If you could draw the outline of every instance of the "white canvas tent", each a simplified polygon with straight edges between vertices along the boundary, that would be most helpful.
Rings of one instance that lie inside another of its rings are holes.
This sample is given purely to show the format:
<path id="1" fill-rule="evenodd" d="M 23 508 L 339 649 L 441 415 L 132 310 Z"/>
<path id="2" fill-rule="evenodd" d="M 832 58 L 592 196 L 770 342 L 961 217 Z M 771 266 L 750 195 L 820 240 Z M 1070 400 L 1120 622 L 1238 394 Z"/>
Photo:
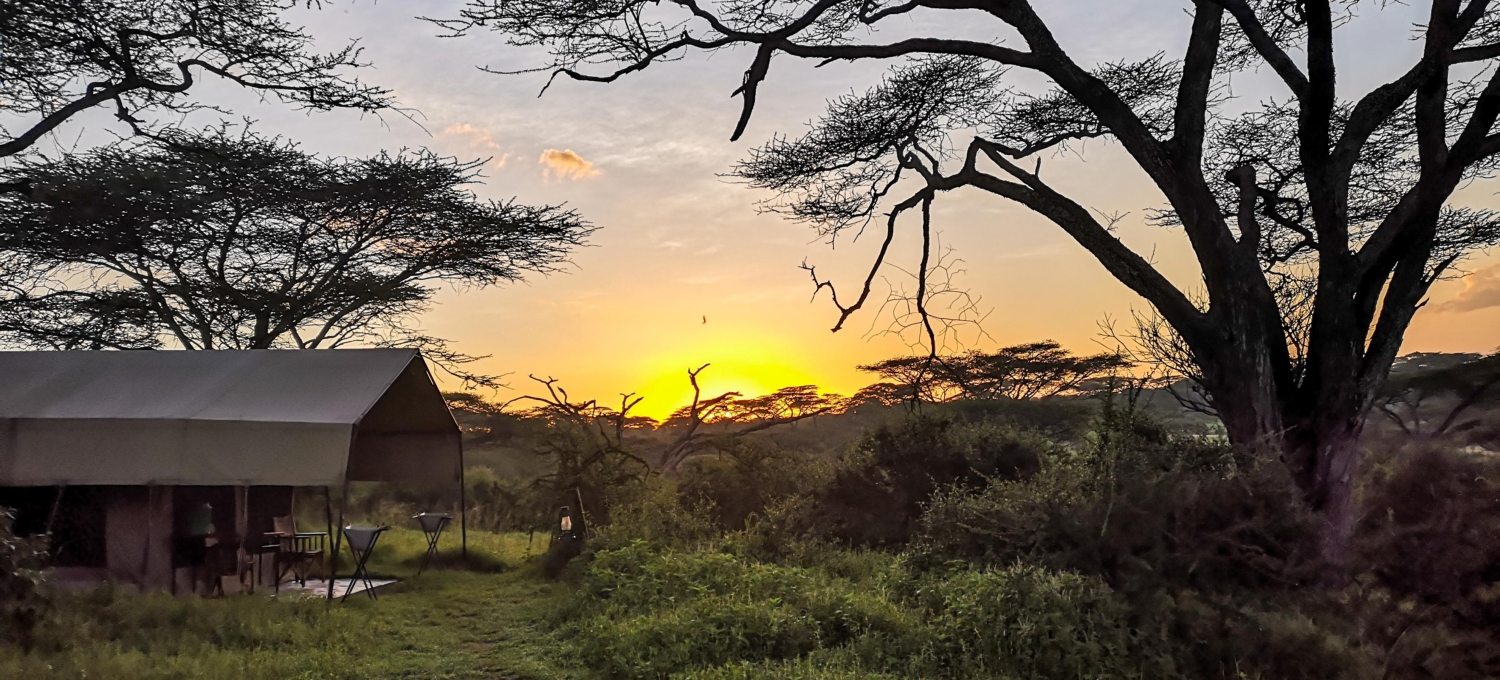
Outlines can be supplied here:
<path id="1" fill-rule="evenodd" d="M 348 481 L 447 482 L 462 486 L 462 448 L 460 431 L 420 355 L 415 350 L 389 349 L 330 350 L 0 352 L 0 487 L 137 486 L 344 487 Z M 161 512 L 149 503 L 144 516 Z"/>

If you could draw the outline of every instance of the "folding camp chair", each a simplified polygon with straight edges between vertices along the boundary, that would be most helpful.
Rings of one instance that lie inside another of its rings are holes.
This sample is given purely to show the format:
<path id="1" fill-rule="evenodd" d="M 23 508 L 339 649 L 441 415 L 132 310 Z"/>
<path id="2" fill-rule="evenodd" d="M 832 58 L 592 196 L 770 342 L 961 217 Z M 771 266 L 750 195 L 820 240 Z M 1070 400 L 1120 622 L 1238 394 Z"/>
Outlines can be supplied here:
<path id="1" fill-rule="evenodd" d="M 365 593 L 372 599 L 378 599 L 374 591 L 374 586 L 370 579 L 367 569 L 367 562 L 382 533 L 390 528 L 383 525 L 375 527 L 359 527 L 347 526 L 343 528 L 344 535 L 355 558 L 355 569 L 341 601 L 346 600 L 358 582 L 363 581 L 366 587 Z"/>
<path id="2" fill-rule="evenodd" d="M 279 594 L 279 585 L 290 573 L 301 586 L 305 587 L 308 574 L 314 564 L 321 563 L 328 532 L 297 532 L 293 516 L 273 517 L 273 524 L 275 531 L 267 535 L 274 543 L 263 546 L 261 551 L 273 553 L 272 568 L 275 579 L 275 591 Z"/>

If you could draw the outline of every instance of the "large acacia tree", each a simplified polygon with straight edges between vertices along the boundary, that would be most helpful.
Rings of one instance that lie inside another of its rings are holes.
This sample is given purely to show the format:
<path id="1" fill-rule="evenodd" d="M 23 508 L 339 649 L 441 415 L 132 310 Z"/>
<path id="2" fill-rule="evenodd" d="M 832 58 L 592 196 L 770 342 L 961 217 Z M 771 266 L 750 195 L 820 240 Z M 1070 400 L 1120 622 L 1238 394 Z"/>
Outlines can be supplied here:
<path id="1" fill-rule="evenodd" d="M 733 138 L 741 135 L 776 56 L 817 61 L 889 60 L 891 73 L 875 87 L 831 100 L 826 116 L 800 137 L 775 139 L 755 150 L 737 171 L 751 183 L 781 193 L 775 207 L 832 235 L 877 220 L 887 229 L 877 268 L 882 265 L 903 211 L 920 211 L 922 243 L 930 244 L 929 207 L 939 194 L 966 186 L 1021 204 L 1053 222 L 1092 254 L 1116 278 L 1151 303 L 1236 445 L 1261 448 L 1287 462 L 1312 507 L 1325 512 L 1323 555 L 1341 562 L 1350 531 L 1357 437 L 1428 287 L 1469 251 L 1497 240 L 1497 215 L 1450 201 L 1460 184 L 1490 175 L 1500 143 L 1492 128 L 1500 109 L 1500 12 L 1490 0 L 1432 0 L 1416 33 L 1422 55 L 1371 91 L 1341 98 L 1334 35 L 1361 12 L 1383 12 L 1389 4 L 1351 0 L 1184 0 L 1191 17 L 1181 53 L 1099 63 L 1079 62 L 1030 0 L 611 0 L 604 2 L 475 0 L 447 27 L 458 32 L 489 27 L 514 44 L 549 49 L 555 76 L 606 82 L 691 51 L 747 46 L 747 70 L 737 90 L 744 108 Z M 1158 220 L 1179 226 L 1190 241 L 1203 276 L 1201 288 L 1182 290 L 1120 241 L 1079 196 L 1066 196 L 1043 179 L 1039 164 L 1045 155 L 1084 139 L 1110 139 L 1127 153 L 1166 199 Z M 953 14 L 970 36 L 988 26 L 992 40 L 937 33 L 884 41 L 879 29 L 916 14 Z M 1223 97 L 1226 77 L 1255 69 L 1275 76 L 1283 93 L 1248 109 Z M 1037 73 L 1053 85 L 1045 91 L 1012 88 L 1009 74 Z M 865 303 L 868 281 L 851 300 L 834 295 L 842 320 Z"/>
<path id="2" fill-rule="evenodd" d="M 428 307 L 438 285 L 487 286 L 554 270 L 593 229 L 570 209 L 481 200 L 466 188 L 477 180 L 478 165 L 421 151 L 352 158 L 318 158 L 287 141 L 219 128 L 196 134 L 176 133 L 49 160 L 30 159 L 11 170 L 33 180 L 31 192 L 0 194 L 0 337 L 12 344 L 63 349 L 179 347 L 189 349 L 325 348 L 353 345 L 417 345 L 443 359 L 463 360 L 438 339 L 422 334 L 415 317 Z"/>

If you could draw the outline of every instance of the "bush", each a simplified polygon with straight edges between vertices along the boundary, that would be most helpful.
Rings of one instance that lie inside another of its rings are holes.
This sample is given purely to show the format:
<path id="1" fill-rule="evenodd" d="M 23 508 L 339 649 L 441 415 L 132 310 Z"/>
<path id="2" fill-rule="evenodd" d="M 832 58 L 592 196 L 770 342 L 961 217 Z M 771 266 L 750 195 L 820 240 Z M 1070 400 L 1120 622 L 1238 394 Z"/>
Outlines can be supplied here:
<path id="1" fill-rule="evenodd" d="M 712 508 L 686 506 L 680 496 L 675 483 L 668 479 L 653 477 L 642 482 L 613 488 L 605 500 L 612 509 L 608 524 L 597 528 L 592 543 L 599 551 L 623 547 L 640 541 L 658 548 L 688 548 L 716 540 L 723 534 L 712 521 Z"/>
<path id="2" fill-rule="evenodd" d="M 1373 652 L 1357 643 L 1358 628 L 1338 622 L 1336 596 L 1315 586 L 1320 565 L 1308 558 L 1317 525 L 1283 466 L 1239 458 L 1231 449 L 1191 438 L 1177 437 L 1139 414 L 1105 408 L 1086 447 L 1045 457 L 1038 473 L 1020 480 L 998 480 L 981 489 L 947 488 L 934 496 L 912 549 L 915 564 L 931 569 L 956 561 L 984 568 L 1026 563 L 1098 577 L 1130 606 L 1117 614 L 1138 630 L 1165 630 L 1174 644 L 1179 671 L 1193 677 L 1234 677 L 1244 672 L 1278 678 L 1367 677 Z"/>
<path id="3" fill-rule="evenodd" d="M 50 599 L 43 586 L 48 557 L 45 539 L 41 539 L 16 536 L 12 530 L 14 516 L 9 509 L 0 508 L 0 639 L 19 645 L 24 650 L 30 650 L 34 645 L 37 626 L 50 608 Z"/>
<path id="4" fill-rule="evenodd" d="M 1088 447 L 1078 451 L 1059 451 L 1043 458 L 1039 473 L 1023 479 L 998 480 L 977 491 L 953 486 L 936 493 L 924 518 L 915 551 L 927 565 L 960 559 L 986 565 L 1008 565 L 1024 559 L 1058 569 L 1098 575 L 1118 591 L 1147 596 L 1161 590 L 1195 589 L 1216 592 L 1303 583 L 1316 573 L 1316 566 L 1304 559 L 1316 526 L 1282 466 L 1238 460 L 1228 448 L 1173 436 L 1150 421 L 1133 414 L 1106 410 Z"/>
<path id="5" fill-rule="evenodd" d="M 904 613 L 877 592 L 852 587 L 850 582 L 815 570 L 761 563 L 739 556 L 718 552 L 657 552 L 642 541 L 615 550 L 598 552 L 590 566 L 581 593 L 588 616 L 577 624 L 578 650 L 587 663 L 613 677 L 662 677 L 670 673 L 737 662 L 796 658 L 821 648 L 837 647 L 874 632 L 897 633 L 905 626 Z"/>
<path id="6" fill-rule="evenodd" d="M 719 455 L 702 455 L 685 461 L 677 481 L 678 490 L 689 506 L 709 509 L 721 529 L 728 531 L 744 529 L 756 518 L 764 517 L 769 506 L 789 498 L 813 493 L 823 485 L 833 470 L 828 461 L 767 443 L 738 439 L 718 443 Z"/>
<path id="7" fill-rule="evenodd" d="M 1391 668 L 1402 677 L 1487 678 L 1500 676 L 1500 532 L 1500 467 L 1493 460 L 1426 445 L 1416 448 L 1370 484 L 1361 523 L 1357 527 L 1356 544 L 1365 575 L 1362 584 L 1373 592 L 1363 598 L 1370 638 L 1390 648 Z"/>
<path id="8" fill-rule="evenodd" d="M 949 417 L 915 414 L 897 423 L 880 426 L 863 439 L 816 500 L 817 513 L 811 522 L 814 533 L 856 545 L 873 546 L 900 546 L 910 539 L 926 504 L 936 491 L 947 487 L 978 488 L 994 478 L 1015 479 L 1035 473 L 1042 459 L 1058 447 L 1041 435 L 993 422 L 964 423 Z"/>

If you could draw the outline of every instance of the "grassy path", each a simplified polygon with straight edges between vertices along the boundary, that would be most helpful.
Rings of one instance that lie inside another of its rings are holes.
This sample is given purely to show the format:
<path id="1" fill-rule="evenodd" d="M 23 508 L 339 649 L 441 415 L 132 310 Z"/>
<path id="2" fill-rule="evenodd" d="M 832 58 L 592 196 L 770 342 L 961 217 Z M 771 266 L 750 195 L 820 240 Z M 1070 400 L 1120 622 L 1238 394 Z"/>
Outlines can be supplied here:
<path id="1" fill-rule="evenodd" d="M 470 533 L 470 550 L 490 571 L 431 570 L 413 579 L 422 546 L 419 532 L 397 529 L 383 538 L 372 565 L 374 573 L 403 579 L 374 602 L 358 596 L 330 607 L 321 602 L 279 602 L 255 595 L 210 600 L 104 591 L 62 599 L 56 622 L 43 632 L 41 648 L 27 655 L 13 648 L 0 648 L 0 678 L 349 678 L 556 679 L 589 677 L 571 662 L 565 642 L 557 638 L 548 623 L 567 598 L 567 586 L 544 582 L 526 556 L 526 536 Z M 456 554 L 456 541 L 443 547 Z"/>

